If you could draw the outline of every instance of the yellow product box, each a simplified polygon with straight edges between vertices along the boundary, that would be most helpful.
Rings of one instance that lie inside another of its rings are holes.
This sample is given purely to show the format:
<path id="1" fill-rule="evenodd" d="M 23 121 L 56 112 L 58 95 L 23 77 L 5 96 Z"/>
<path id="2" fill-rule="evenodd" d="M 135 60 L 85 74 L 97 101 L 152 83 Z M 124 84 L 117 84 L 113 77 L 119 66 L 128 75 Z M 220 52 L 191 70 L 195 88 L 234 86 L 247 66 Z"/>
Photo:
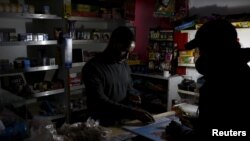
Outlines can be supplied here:
<path id="1" fill-rule="evenodd" d="M 250 22 L 248 21 L 244 21 L 240 22 L 232 22 L 233 25 L 237 28 L 249 28 L 250 26 Z"/>
<path id="2" fill-rule="evenodd" d="M 242 21 L 240 22 L 232 22 L 232 25 L 236 26 L 234 27 L 237 28 L 249 28 L 250 26 L 250 21 Z M 196 24 L 196 29 L 198 29 L 204 24 Z"/>
<path id="3" fill-rule="evenodd" d="M 194 49 L 192 50 L 179 51 L 179 55 L 182 56 L 194 56 Z"/>
<path id="4" fill-rule="evenodd" d="M 127 60 L 128 65 L 140 65 L 141 61 L 140 63 L 140 60 Z"/>
<path id="5" fill-rule="evenodd" d="M 181 64 L 194 64 L 194 57 L 188 56 L 181 56 L 179 57 L 178 58 L 178 63 Z"/>
<path id="6" fill-rule="evenodd" d="M 71 15 L 71 7 L 72 9 L 71 4 L 71 0 L 64 0 L 64 17 L 66 18 Z"/>
<path id="7" fill-rule="evenodd" d="M 196 24 L 195 27 L 195 29 L 199 29 L 203 24 Z"/>
<path id="8" fill-rule="evenodd" d="M 149 60 L 155 60 L 156 58 L 156 54 L 153 52 L 149 52 L 148 56 L 149 58 Z"/>
<path id="9" fill-rule="evenodd" d="M 89 5 L 81 4 L 77 4 L 76 8 L 77 6 L 76 10 L 77 9 L 78 12 L 90 12 L 91 10 L 91 6 Z"/>

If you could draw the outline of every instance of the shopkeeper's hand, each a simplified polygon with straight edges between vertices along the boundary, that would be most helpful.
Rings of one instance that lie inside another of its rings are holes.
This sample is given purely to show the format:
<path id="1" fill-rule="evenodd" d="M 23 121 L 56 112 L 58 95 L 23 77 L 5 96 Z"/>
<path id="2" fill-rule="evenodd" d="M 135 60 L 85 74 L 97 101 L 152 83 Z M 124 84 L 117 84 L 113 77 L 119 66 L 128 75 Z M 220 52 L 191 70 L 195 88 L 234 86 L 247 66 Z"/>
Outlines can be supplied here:
<path id="1" fill-rule="evenodd" d="M 136 104 L 141 104 L 141 97 L 138 95 L 129 95 L 128 97 L 129 101 L 130 101 Z"/>
<path id="2" fill-rule="evenodd" d="M 141 109 L 137 109 L 135 110 L 134 111 L 135 117 L 142 122 L 142 123 L 147 124 L 151 123 L 155 121 L 152 115 L 146 111 Z"/>
<path id="3" fill-rule="evenodd" d="M 183 125 L 184 125 L 190 128 L 193 128 L 194 125 L 197 120 L 197 119 L 198 118 L 194 117 L 191 116 L 187 114 L 189 113 L 185 113 L 180 107 L 176 106 L 175 108 L 174 106 L 172 110 L 176 112 L 176 115 L 180 120 L 182 124 Z"/>

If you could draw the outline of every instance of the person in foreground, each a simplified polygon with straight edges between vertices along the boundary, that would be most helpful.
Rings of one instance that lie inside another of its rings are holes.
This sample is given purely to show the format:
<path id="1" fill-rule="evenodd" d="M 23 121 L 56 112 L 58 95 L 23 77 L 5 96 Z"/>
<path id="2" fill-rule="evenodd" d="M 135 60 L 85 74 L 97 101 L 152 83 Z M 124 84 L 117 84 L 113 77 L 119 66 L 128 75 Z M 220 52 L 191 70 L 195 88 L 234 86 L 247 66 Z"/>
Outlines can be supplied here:
<path id="1" fill-rule="evenodd" d="M 137 91 L 133 87 L 131 81 L 130 73 L 130 69 L 126 61 L 130 52 L 135 48 L 134 36 L 132 31 L 128 27 L 120 26 L 113 31 L 110 38 L 109 42 L 105 50 L 86 63 L 82 70 L 82 79 L 84 83 L 86 88 L 87 100 L 87 108 L 89 116 L 94 119 L 99 120 L 101 125 L 110 126 L 119 123 L 125 119 L 137 119 L 145 123 L 149 123 L 155 121 L 151 114 L 144 110 L 137 107 L 138 104 L 140 104 L 140 97 Z"/>
<path id="2" fill-rule="evenodd" d="M 197 32 L 194 39 L 187 43 L 185 47 L 187 49 L 199 48 L 199 57 L 195 63 L 195 66 L 198 72 L 203 75 L 205 81 L 199 91 L 200 95 L 199 100 L 199 114 L 197 120 L 191 129 L 185 126 L 185 123 L 181 124 L 173 121 L 166 128 L 166 133 L 172 138 L 176 140 L 203 140 L 207 138 L 212 139 L 223 139 L 224 137 L 233 136 L 235 140 L 246 140 L 249 135 L 249 111 L 247 107 L 249 101 L 247 97 L 250 93 L 250 69 L 246 62 L 250 61 L 250 53 L 249 49 L 243 49 L 240 45 L 235 27 L 228 21 L 223 19 L 216 19 L 207 22 L 200 27 Z"/>

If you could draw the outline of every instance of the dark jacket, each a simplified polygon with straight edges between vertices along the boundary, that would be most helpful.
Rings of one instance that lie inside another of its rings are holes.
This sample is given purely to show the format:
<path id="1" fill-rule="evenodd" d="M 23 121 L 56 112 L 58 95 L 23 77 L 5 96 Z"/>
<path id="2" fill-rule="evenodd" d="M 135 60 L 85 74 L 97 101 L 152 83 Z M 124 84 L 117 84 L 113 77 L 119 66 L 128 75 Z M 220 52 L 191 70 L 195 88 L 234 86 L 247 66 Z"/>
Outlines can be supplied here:
<path id="1" fill-rule="evenodd" d="M 249 112 L 248 108 L 249 102 L 248 98 L 250 93 L 250 69 L 247 64 L 250 59 L 250 49 L 242 49 L 238 40 L 237 32 L 234 26 L 228 21 L 221 19 L 215 19 L 207 22 L 198 29 L 194 39 L 187 43 L 185 47 L 188 49 L 197 48 L 199 49 L 199 58 L 195 61 L 195 66 L 198 72 L 203 75 L 205 81 L 199 91 L 200 95 L 199 102 L 199 114 L 197 123 L 194 127 L 193 133 L 189 137 L 194 137 L 198 140 L 205 140 L 203 139 L 213 140 L 225 138 L 219 136 L 238 136 L 233 139 L 238 141 L 247 139 L 249 127 Z M 183 139 L 188 136 L 186 135 L 178 136 Z"/>
<path id="2" fill-rule="evenodd" d="M 124 104 L 126 100 L 127 94 L 135 93 L 132 87 L 131 79 L 130 74 L 130 69 L 125 61 L 122 62 L 112 61 L 112 58 L 103 52 L 96 57 L 91 60 L 83 67 L 82 74 L 82 78 L 84 83 L 86 87 L 87 101 L 87 105 L 89 116 L 96 119 L 101 120 L 101 123 L 107 124 L 111 124 L 124 118 L 131 118 L 133 109 L 128 105 Z"/>

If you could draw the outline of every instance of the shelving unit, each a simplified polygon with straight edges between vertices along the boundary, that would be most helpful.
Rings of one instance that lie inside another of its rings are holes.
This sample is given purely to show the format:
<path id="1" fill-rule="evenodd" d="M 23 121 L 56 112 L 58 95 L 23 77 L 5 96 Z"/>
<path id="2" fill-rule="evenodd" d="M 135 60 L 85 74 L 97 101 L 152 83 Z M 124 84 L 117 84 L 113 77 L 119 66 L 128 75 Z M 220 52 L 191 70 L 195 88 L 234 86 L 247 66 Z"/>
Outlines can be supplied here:
<path id="1" fill-rule="evenodd" d="M 0 40 L 0 48 L 1 52 L 12 52 L 11 49 L 21 53 L 15 55 L 11 54 L 11 56 L 0 56 L 0 59 L 7 59 L 11 62 L 15 60 L 16 57 L 24 57 L 31 58 L 36 57 L 43 58 L 42 55 L 46 54 L 45 58 L 55 58 L 56 62 L 55 65 L 46 65 L 42 64 L 31 65 L 31 67 L 26 67 L 15 69 L 0 71 L 0 77 L 11 77 L 19 75 L 23 78 L 29 76 L 29 81 L 25 80 L 25 84 L 33 83 L 37 81 L 36 79 L 40 79 L 44 81 L 46 75 L 46 81 L 52 82 L 47 77 L 62 80 L 64 87 L 57 87 L 54 89 L 48 88 L 50 89 L 40 90 L 34 89 L 30 99 L 23 97 L 21 101 L 13 104 L 17 107 L 23 106 L 32 108 L 34 104 L 38 104 L 43 100 L 51 100 L 51 98 L 57 99 L 63 107 L 63 113 L 59 115 L 47 116 L 39 115 L 38 109 L 35 109 L 35 115 L 33 115 L 35 119 L 55 120 L 64 118 L 69 123 L 71 113 L 86 110 L 86 106 L 79 108 L 71 109 L 70 105 L 71 103 L 71 98 L 84 97 L 83 92 L 85 88 L 83 84 L 74 85 L 68 88 L 67 85 L 70 83 L 68 79 L 64 78 L 66 75 L 59 76 L 59 73 L 72 73 L 80 74 L 82 68 L 85 64 L 84 59 L 80 62 L 72 62 L 72 68 L 69 68 L 66 72 L 61 59 L 61 46 L 58 42 L 54 32 L 58 28 L 65 33 L 69 32 L 68 25 L 70 21 L 75 23 L 74 29 L 78 29 L 89 31 L 93 29 L 97 31 L 110 32 L 115 28 L 120 25 L 132 26 L 126 19 L 108 19 L 100 17 L 93 17 L 67 16 L 65 18 L 64 11 L 65 5 L 64 1 L 54 1 L 25 1 L 29 5 L 36 7 L 35 13 L 0 13 L 0 18 L 3 23 L 0 27 L 14 29 L 15 34 L 29 33 L 33 34 L 45 32 L 48 36 L 48 40 L 40 41 L 33 40 L 31 41 L 20 41 L 16 39 L 8 40 Z M 82 49 L 82 51 L 101 52 L 106 46 L 109 40 L 93 39 L 91 35 L 91 39 L 78 39 L 74 38 L 72 42 L 73 49 Z M 43 10 L 42 5 L 48 5 L 50 8 L 50 14 L 36 13 Z M 3 25 L 5 21 L 11 25 Z"/>
<path id="2" fill-rule="evenodd" d="M 174 57 L 175 57 L 174 50 L 173 30 L 169 30 L 162 28 L 152 28 L 150 29 L 149 42 L 149 55 L 148 61 L 149 59 L 148 68 L 149 66 L 149 71 L 153 73 L 163 73 L 163 71 L 169 71 L 171 75 L 172 73 L 173 75 L 173 69 L 174 67 L 172 62 Z"/>
<path id="3" fill-rule="evenodd" d="M 0 24 L 1 29 L 9 28 L 14 29 L 15 36 L 20 33 L 21 34 L 29 32 L 30 33 L 38 33 L 36 32 L 31 32 L 26 29 L 30 27 L 30 25 L 34 24 L 36 20 L 43 21 L 47 20 L 50 22 L 63 22 L 63 18 L 55 14 L 21 13 L 0 13 L 0 17 L 2 24 Z M 2 40 L 1 38 L 0 45 L 0 49 L 2 53 L 9 52 L 9 50 L 13 50 L 10 55 L 12 56 L 16 52 L 27 52 L 27 48 L 31 46 L 35 48 L 36 47 L 43 47 L 44 49 L 48 49 L 53 46 L 58 46 L 57 40 L 51 38 L 51 35 L 48 34 L 46 30 L 42 30 L 49 35 L 50 39 L 48 40 L 43 39 L 43 41 L 39 40 L 39 41 L 35 40 L 29 41 L 20 41 L 16 39 L 8 40 Z M 15 69 L 11 68 L 11 67 L 7 70 L 1 71 L 0 76 L 1 81 L 3 77 L 14 77 L 19 76 L 24 79 L 24 86 L 28 83 L 25 78 L 25 74 L 44 72 L 51 71 L 56 71 L 60 69 L 59 65 L 57 64 L 55 65 L 48 65 L 44 66 L 44 65 L 32 67 L 26 67 Z M 35 103 L 36 106 L 38 102 L 39 104 L 40 99 L 49 96 L 64 93 L 63 87 L 62 89 L 40 92 L 34 94 L 28 97 L 22 97 L 17 94 L 9 92 L 9 96 L 14 97 L 20 97 L 20 100 L 13 103 L 8 103 L 17 108 L 24 106 L 28 109 L 32 108 Z M 65 114 L 52 116 L 39 116 L 37 110 L 36 113 L 32 113 L 34 118 L 42 119 L 53 120 L 60 118 L 65 117 Z M 15 56 L 18 57 L 28 57 L 26 53 L 18 54 L 23 56 Z M 7 59 L 11 62 L 13 58 L 3 58 L 2 55 L 0 59 Z M 7 21 L 9 25 L 4 25 L 5 21 Z M 77 88 L 71 88 L 74 89 L 79 89 Z M 40 26 L 43 28 L 45 26 Z"/>

